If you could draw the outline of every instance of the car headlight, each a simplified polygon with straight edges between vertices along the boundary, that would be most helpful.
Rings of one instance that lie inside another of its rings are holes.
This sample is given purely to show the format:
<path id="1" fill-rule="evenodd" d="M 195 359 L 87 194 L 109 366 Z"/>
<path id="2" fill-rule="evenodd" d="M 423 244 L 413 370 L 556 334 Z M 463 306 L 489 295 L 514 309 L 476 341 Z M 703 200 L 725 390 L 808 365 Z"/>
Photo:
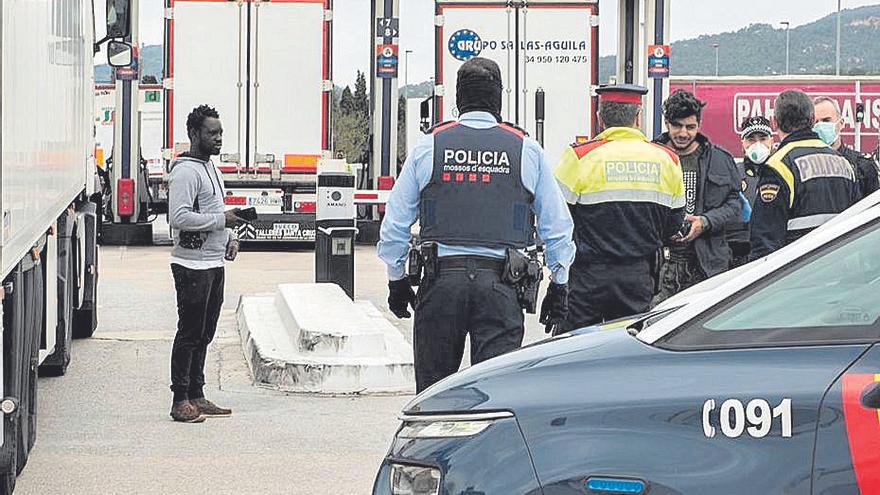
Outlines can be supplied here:
<path id="1" fill-rule="evenodd" d="M 439 492 L 441 474 L 439 469 L 429 467 L 397 464 L 391 464 L 391 491 L 392 495 L 437 495 Z"/>
<path id="2" fill-rule="evenodd" d="M 407 438 L 411 439 L 420 438 L 444 438 L 467 437 L 475 435 L 485 430 L 493 422 L 489 421 L 470 421 L 466 422 L 450 421 L 439 421 L 428 423 L 414 423 L 404 424 L 398 434 L 398 438 Z"/>
<path id="3" fill-rule="evenodd" d="M 511 412 L 497 412 L 441 415 L 418 415 L 402 416 L 403 425 L 397 434 L 398 438 L 412 439 L 427 438 L 453 438 L 468 437 L 476 435 L 488 428 L 495 420 L 513 417 Z"/>

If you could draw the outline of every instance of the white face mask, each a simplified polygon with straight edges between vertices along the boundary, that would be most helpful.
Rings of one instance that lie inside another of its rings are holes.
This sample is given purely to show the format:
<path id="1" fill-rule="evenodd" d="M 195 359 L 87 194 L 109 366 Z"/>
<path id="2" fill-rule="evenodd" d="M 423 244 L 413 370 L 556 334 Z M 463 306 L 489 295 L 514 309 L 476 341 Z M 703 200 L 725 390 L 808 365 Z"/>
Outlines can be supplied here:
<path id="1" fill-rule="evenodd" d="M 767 146 L 760 142 L 755 142 L 746 149 L 746 157 L 752 162 L 756 164 L 764 164 L 769 157 L 772 151 Z"/>

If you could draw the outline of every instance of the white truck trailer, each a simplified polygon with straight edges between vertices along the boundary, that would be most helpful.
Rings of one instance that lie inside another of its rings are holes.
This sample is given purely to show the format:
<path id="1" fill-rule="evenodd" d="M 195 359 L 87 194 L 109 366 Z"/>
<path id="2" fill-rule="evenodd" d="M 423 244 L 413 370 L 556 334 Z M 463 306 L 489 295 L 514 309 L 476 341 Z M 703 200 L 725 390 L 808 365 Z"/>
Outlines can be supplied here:
<path id="1" fill-rule="evenodd" d="M 434 123 L 457 118 L 455 87 L 457 69 L 466 61 L 477 56 L 493 59 L 500 66 L 504 86 L 502 116 L 504 120 L 518 125 L 543 142 L 551 166 L 555 165 L 567 145 L 579 140 L 587 140 L 597 133 L 594 90 L 598 82 L 598 2 L 594 0 L 532 0 L 526 1 L 488 0 L 437 0 L 435 24 L 435 72 Z M 544 104 L 543 120 L 536 110 L 537 101 L 542 93 Z"/>
<path id="2" fill-rule="evenodd" d="M 227 190 L 226 204 L 232 207 L 257 207 L 258 220 L 237 230 L 239 239 L 251 241 L 315 241 L 315 200 L 318 163 L 330 148 L 331 66 L 332 13 L 330 0 L 166 0 L 165 79 L 166 143 L 165 158 L 169 160 L 189 147 L 186 125 L 187 114 L 196 106 L 206 104 L 218 109 L 224 129 L 222 153 L 214 159 L 222 172 Z"/>
<path id="3" fill-rule="evenodd" d="M 0 343 L 0 409 L 3 423 L 0 432 L 0 495 L 12 493 L 17 474 L 23 469 L 35 440 L 38 372 L 55 375 L 64 374 L 70 360 L 71 338 L 90 336 L 96 327 L 98 256 L 96 242 L 98 202 L 101 194 L 95 195 L 96 174 L 93 117 L 94 88 L 93 63 L 95 41 L 93 0 L 3 0 L 0 4 L 0 206 L 0 264 L 2 332 Z M 116 21 L 112 27 L 117 32 L 125 27 L 128 0 L 110 0 Z M 129 46 L 116 43 L 114 53 L 124 61 Z"/>

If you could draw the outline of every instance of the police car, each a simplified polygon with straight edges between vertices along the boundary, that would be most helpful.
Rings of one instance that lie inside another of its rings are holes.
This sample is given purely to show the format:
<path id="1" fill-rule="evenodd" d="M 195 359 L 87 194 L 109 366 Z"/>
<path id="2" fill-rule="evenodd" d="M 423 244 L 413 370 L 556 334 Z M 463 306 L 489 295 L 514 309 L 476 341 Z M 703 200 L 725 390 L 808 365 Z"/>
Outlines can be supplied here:
<path id="1" fill-rule="evenodd" d="M 804 238 L 718 282 L 713 280 L 651 313 L 612 324 L 610 329 L 591 326 L 471 367 L 431 387 L 407 405 L 401 417 L 402 424 L 375 481 L 373 494 L 659 494 L 831 494 L 880 493 L 880 203 L 877 193 Z"/>

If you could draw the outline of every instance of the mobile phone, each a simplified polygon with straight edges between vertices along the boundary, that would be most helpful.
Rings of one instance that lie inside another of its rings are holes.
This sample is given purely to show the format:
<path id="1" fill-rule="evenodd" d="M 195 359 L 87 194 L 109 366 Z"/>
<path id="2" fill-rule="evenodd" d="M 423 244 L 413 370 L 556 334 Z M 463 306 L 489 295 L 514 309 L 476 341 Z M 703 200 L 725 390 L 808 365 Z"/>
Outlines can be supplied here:
<path id="1" fill-rule="evenodd" d="M 257 213 L 255 207 L 248 207 L 250 208 L 240 209 L 236 211 L 236 216 L 245 220 L 249 222 L 254 222 L 257 218 Z"/>
<path id="2" fill-rule="evenodd" d="M 679 238 L 684 238 L 688 236 L 690 232 L 692 224 L 691 222 L 687 221 L 685 221 L 680 229 L 677 234 Z"/>

